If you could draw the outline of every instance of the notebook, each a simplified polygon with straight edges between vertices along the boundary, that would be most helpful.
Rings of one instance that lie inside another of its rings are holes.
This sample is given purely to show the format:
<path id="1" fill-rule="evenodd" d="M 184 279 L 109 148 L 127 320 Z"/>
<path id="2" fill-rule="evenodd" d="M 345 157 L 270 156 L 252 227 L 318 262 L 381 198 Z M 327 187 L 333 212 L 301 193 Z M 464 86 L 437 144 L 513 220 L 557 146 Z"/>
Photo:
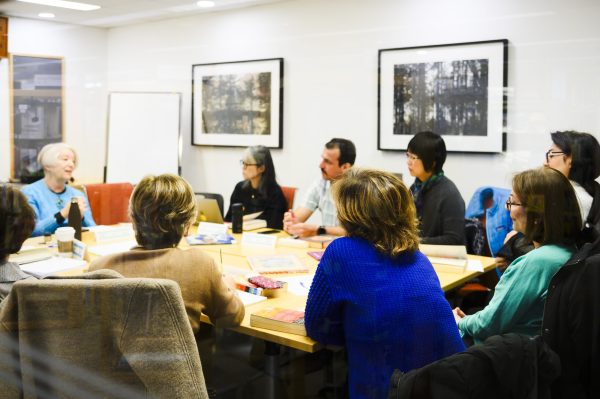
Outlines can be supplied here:
<path id="1" fill-rule="evenodd" d="M 205 198 L 203 199 L 198 199 L 197 202 L 197 223 L 204 222 L 218 223 L 222 224 L 224 221 L 220 209 L 216 200 L 214 199 Z"/>

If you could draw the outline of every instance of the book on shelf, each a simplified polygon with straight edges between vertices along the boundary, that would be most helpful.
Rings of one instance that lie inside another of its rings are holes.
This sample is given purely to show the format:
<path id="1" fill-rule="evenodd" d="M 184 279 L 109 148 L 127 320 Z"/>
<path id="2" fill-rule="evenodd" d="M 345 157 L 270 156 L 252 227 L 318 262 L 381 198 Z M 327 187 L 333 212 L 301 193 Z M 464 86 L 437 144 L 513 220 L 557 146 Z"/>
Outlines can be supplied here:
<path id="1" fill-rule="evenodd" d="M 250 325 L 253 327 L 261 328 L 299 335 L 306 336 L 306 332 L 304 320 L 304 311 L 302 311 L 277 307 L 267 307 L 258 311 L 251 313 L 250 320 Z"/>
<path id="2" fill-rule="evenodd" d="M 247 259 L 252 269 L 256 272 L 261 274 L 276 273 L 305 273 L 309 271 L 307 266 L 304 265 L 296 255 L 290 254 L 284 254 L 280 255 L 272 255 L 248 256 Z"/>

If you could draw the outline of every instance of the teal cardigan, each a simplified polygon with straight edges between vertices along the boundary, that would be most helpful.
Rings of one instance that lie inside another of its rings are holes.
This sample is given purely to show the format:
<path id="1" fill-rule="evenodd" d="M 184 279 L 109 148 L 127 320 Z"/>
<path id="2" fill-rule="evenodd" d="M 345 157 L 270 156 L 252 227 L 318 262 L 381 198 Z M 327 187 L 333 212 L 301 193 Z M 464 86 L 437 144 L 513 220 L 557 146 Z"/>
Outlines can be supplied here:
<path id="1" fill-rule="evenodd" d="M 475 343 L 481 342 L 490 336 L 511 332 L 524 334 L 532 336 L 540 334 L 543 311 L 549 283 L 553 275 L 565 264 L 572 254 L 572 250 L 554 245 L 544 245 L 516 259 L 507 269 L 496 286 L 494 295 L 487 307 L 477 313 L 465 317 L 459 321 L 458 326 L 462 334 L 473 337 Z"/>

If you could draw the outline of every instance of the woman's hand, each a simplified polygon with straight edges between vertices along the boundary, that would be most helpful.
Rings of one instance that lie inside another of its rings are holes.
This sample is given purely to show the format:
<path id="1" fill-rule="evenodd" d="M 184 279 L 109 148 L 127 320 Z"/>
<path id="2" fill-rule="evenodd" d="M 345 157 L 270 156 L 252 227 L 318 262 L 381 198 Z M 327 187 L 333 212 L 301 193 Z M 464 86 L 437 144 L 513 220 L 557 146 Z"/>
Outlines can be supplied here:
<path id="1" fill-rule="evenodd" d="M 453 313 L 455 320 L 456 323 L 458 324 L 459 321 L 466 316 L 464 312 L 458 307 L 457 307 L 453 309 Z"/>

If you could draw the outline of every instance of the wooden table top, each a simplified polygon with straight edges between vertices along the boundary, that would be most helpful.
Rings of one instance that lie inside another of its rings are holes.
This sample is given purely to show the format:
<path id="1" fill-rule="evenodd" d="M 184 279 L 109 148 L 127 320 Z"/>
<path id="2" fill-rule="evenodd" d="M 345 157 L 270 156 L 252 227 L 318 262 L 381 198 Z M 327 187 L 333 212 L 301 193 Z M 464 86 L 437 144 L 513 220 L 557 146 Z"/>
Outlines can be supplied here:
<path id="1" fill-rule="evenodd" d="M 288 291 L 277 298 L 272 298 L 246 307 L 246 314 L 240 326 L 231 329 L 232 330 L 261 339 L 290 347 L 307 352 L 314 352 L 320 349 L 321 345 L 307 337 L 265 329 L 250 327 L 250 314 L 263 308 L 273 306 L 301 310 L 305 308 L 307 297 L 295 295 Z M 290 247 L 260 248 L 241 245 L 241 234 L 235 234 L 236 243 L 228 245 L 205 245 L 201 248 L 219 264 L 246 270 L 251 273 L 251 268 L 247 261 L 246 256 L 254 255 L 294 254 L 309 268 L 310 274 L 314 273 L 319 262 L 308 255 L 308 251 L 316 251 L 320 249 Z M 479 275 L 479 272 L 467 270 L 462 271 L 456 267 L 434 264 L 442 289 L 448 291 Z M 469 260 L 480 260 L 485 271 L 494 269 L 494 258 L 469 255 Z M 96 245 L 95 236 L 90 232 L 84 232 L 82 239 L 89 246 Z M 27 245 L 42 245 L 43 237 L 36 237 L 28 240 Z M 181 244 L 182 248 L 190 247 L 184 239 Z M 203 314 L 201 321 L 209 323 L 208 317 Z M 272 278 L 291 276 L 292 275 L 273 275 Z M 88 261 L 93 259 L 94 255 L 85 257 Z M 285 233 L 279 233 L 282 237 L 288 235 Z"/>

